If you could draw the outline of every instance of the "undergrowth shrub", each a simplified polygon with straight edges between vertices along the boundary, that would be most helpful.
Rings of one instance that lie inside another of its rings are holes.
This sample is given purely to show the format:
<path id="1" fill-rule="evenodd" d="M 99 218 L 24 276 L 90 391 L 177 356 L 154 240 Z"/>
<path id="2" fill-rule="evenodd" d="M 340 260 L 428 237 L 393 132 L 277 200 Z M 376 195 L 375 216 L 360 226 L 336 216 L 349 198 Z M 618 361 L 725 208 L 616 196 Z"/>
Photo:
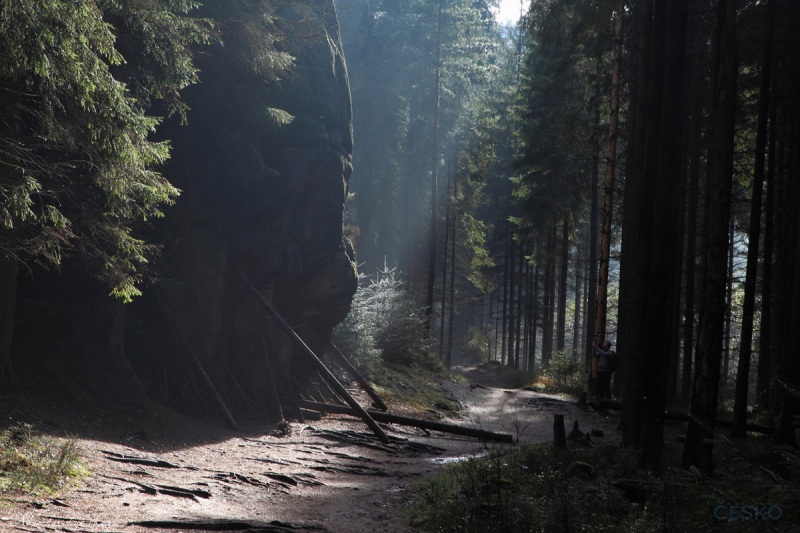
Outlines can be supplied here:
<path id="1" fill-rule="evenodd" d="M 29 424 L 17 424 L 0 434 L 0 491 L 16 491 L 52 494 L 65 487 L 70 479 L 81 476 L 85 471 L 74 439 L 59 440 L 49 437 L 36 434 Z"/>
<path id="2" fill-rule="evenodd" d="M 385 268 L 374 277 L 360 276 L 359 288 L 354 297 L 350 313 L 345 320 L 334 329 L 333 339 L 345 352 L 353 355 L 356 366 L 368 376 L 374 375 L 382 363 L 394 363 L 407 365 L 416 364 L 434 371 L 441 371 L 441 362 L 428 354 L 424 321 L 424 314 L 404 288 L 402 282 L 396 278 L 396 269 Z"/>
<path id="3" fill-rule="evenodd" d="M 582 446 L 564 450 L 545 445 L 512 447 L 452 465 L 443 473 L 417 482 L 408 517 L 420 532 L 542 533 L 624 533 L 686 533 L 704 531 L 759 531 L 796 532 L 800 499 L 800 452 L 794 448 L 747 444 L 750 450 L 740 450 L 721 437 L 716 469 L 710 477 L 693 470 L 671 468 L 659 475 L 638 468 L 638 455 L 622 448 L 607 446 Z M 755 508 L 760 509 L 765 519 L 755 519 Z M 764 466 L 766 458 L 771 458 L 770 468 Z"/>
<path id="4" fill-rule="evenodd" d="M 546 367 L 540 371 L 533 386 L 528 388 L 544 392 L 567 394 L 578 397 L 585 389 L 589 368 L 586 363 L 574 360 L 572 355 L 559 350 Z"/>
<path id="5" fill-rule="evenodd" d="M 479 364 L 488 361 L 490 356 L 489 345 L 490 347 L 491 336 L 489 330 L 482 330 L 470 327 L 467 334 L 467 339 L 464 347 L 462 350 L 462 356 L 464 361 L 470 364 Z"/>

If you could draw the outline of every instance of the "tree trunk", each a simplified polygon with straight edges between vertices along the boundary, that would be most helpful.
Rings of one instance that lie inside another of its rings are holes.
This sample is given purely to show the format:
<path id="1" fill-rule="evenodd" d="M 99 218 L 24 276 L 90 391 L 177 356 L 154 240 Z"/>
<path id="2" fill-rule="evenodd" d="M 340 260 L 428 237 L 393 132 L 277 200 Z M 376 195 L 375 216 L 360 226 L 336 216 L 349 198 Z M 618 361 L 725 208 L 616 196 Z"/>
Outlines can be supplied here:
<path id="1" fill-rule="evenodd" d="M 593 157 L 592 170 L 591 201 L 589 231 L 590 235 L 589 242 L 588 285 L 586 310 L 587 316 L 585 327 L 585 362 L 590 363 L 593 356 L 593 346 L 595 338 L 595 321 L 597 305 L 596 301 L 597 293 L 597 280 L 598 216 L 599 157 L 596 152 L 595 153 Z M 599 125 L 600 117 L 598 108 L 595 114 L 595 123 Z"/>
<path id="2" fill-rule="evenodd" d="M 772 336 L 773 282 L 774 207 L 775 198 L 776 148 L 777 122 L 775 98 L 771 100 L 769 143 L 769 168 L 766 175 L 766 197 L 764 231 L 764 255 L 763 259 L 761 329 L 759 340 L 759 349 L 757 389 L 761 403 L 768 407 L 772 405 L 772 379 L 773 369 Z"/>
<path id="3" fill-rule="evenodd" d="M 536 253 L 536 265 L 534 274 L 532 295 L 533 301 L 531 332 L 531 338 L 528 350 L 528 371 L 533 374 L 535 371 L 535 365 L 537 338 L 539 316 L 539 282 L 540 266 L 542 257 L 541 250 L 541 242 L 537 234 Z"/>
<path id="4" fill-rule="evenodd" d="M 454 326 L 455 292 L 456 262 L 457 230 L 457 224 L 458 216 L 454 211 L 453 222 L 453 237 L 451 259 L 450 294 L 449 328 L 448 335 L 446 364 L 447 368 L 451 368 L 452 362 Z M 454 200 L 458 195 L 458 180 L 456 179 L 454 185 Z"/>
<path id="5" fill-rule="evenodd" d="M 507 250 L 507 260 L 509 263 L 509 311 L 508 336 L 507 355 L 507 362 L 508 366 L 513 366 L 516 326 L 516 310 L 515 293 L 516 289 L 515 285 L 516 271 L 516 266 L 515 243 L 512 236 L 509 240 L 509 247 Z"/>
<path id="6" fill-rule="evenodd" d="M 446 308 L 447 264 L 448 245 L 450 221 L 451 201 L 448 199 L 446 207 L 445 234 L 442 263 L 443 264 L 442 273 L 441 309 L 440 314 L 440 322 L 439 359 L 444 360 L 443 356 L 444 352 L 445 318 Z M 447 191 L 449 195 L 451 175 L 448 171 Z"/>
<path id="7" fill-rule="evenodd" d="M 15 315 L 17 296 L 18 263 L 16 258 L 0 255 L 0 384 L 0 388 L 7 390 L 16 385 L 16 378 L 12 368 L 11 359 L 11 350 L 15 320 Z"/>
<path id="8" fill-rule="evenodd" d="M 575 289 L 573 333 L 573 360 L 577 362 L 580 360 L 579 354 L 581 326 L 581 307 L 582 297 L 581 290 L 583 279 L 585 275 L 585 262 L 581 261 L 580 256 L 580 246 L 576 247 L 575 270 Z"/>
<path id="9" fill-rule="evenodd" d="M 623 226 L 620 274 L 620 305 L 618 347 L 624 364 L 622 368 L 623 442 L 627 447 L 639 445 L 642 418 L 641 403 L 643 395 L 642 372 L 642 355 L 650 349 L 644 339 L 646 323 L 652 236 L 653 188 L 646 179 L 657 174 L 658 138 L 660 131 L 663 78 L 664 23 L 666 7 L 665 0 L 655 0 L 655 3 L 645 2 L 642 11 L 639 82 L 636 123 L 638 127 L 633 139 L 632 159 L 629 163 L 623 206 Z"/>
<path id="10" fill-rule="evenodd" d="M 518 286 L 517 312 L 516 331 L 516 342 L 514 354 L 514 366 L 516 369 L 520 369 L 520 349 L 523 344 L 521 335 L 522 331 L 523 316 L 522 311 L 524 291 L 523 292 L 524 283 L 526 279 L 524 272 L 524 242 L 521 240 L 519 244 L 519 273 L 517 286 Z"/>
<path id="11" fill-rule="evenodd" d="M 693 364 L 694 336 L 695 326 L 695 305 L 696 295 L 695 278 L 697 270 L 696 252 L 698 207 L 700 189 L 701 141 L 702 123 L 700 99 L 695 97 L 690 99 L 691 104 L 689 120 L 689 193 L 686 254 L 686 276 L 684 302 L 684 331 L 681 385 L 681 401 L 684 405 L 689 402 Z M 704 38 L 697 29 L 691 26 L 687 29 L 692 35 L 689 40 L 692 44 L 692 54 L 698 54 L 704 44 Z M 702 77 L 694 75 L 694 67 L 689 70 L 690 80 L 688 84 L 692 93 L 696 94 L 700 92 L 699 84 L 703 82 Z"/>
<path id="12" fill-rule="evenodd" d="M 729 237 L 727 291 L 724 342 L 724 347 L 722 364 L 721 385 L 726 391 L 728 386 L 731 339 L 731 331 L 733 315 L 733 289 L 735 242 L 735 215 L 731 211 L 730 220 Z"/>
<path id="13" fill-rule="evenodd" d="M 767 134 L 767 122 L 769 110 L 772 52 L 776 0 L 768 0 L 767 13 L 758 110 L 755 161 L 748 242 L 748 248 L 739 356 L 736 381 L 732 436 L 742 438 L 746 435 L 747 405 L 755 307 L 755 298 L 761 229 L 761 215 Z"/>
<path id="14" fill-rule="evenodd" d="M 678 307 L 673 300 L 675 279 L 676 231 L 679 224 L 675 217 L 675 184 L 679 168 L 678 160 L 679 120 L 682 105 L 687 0 L 672 0 L 667 7 L 665 23 L 667 28 L 662 104 L 665 111 L 662 115 L 659 135 L 648 136 L 647 143 L 654 142 L 658 144 L 655 192 L 651 240 L 652 239 L 645 339 L 656 339 L 649 343 L 648 353 L 642 359 L 642 387 L 645 392 L 642 401 L 642 424 L 640 442 L 644 452 L 643 465 L 654 471 L 660 470 L 663 441 L 663 419 L 660 415 L 665 412 L 671 344 L 670 338 L 673 312 Z M 662 31 L 658 21 L 662 12 L 656 10 L 655 32 Z M 654 43 L 658 42 L 659 37 L 654 36 Z"/>
<path id="15" fill-rule="evenodd" d="M 555 276 L 553 255 L 555 250 L 555 241 L 554 228 L 551 228 L 548 233 L 546 252 L 545 277 L 545 286 L 543 312 L 542 349 L 542 366 L 548 364 L 552 356 L 553 344 L 553 308 Z"/>
<path id="16" fill-rule="evenodd" d="M 561 264 L 559 290 L 558 310 L 557 321 L 557 351 L 564 352 L 565 348 L 566 320 L 567 292 L 569 259 L 569 222 L 568 215 L 565 214 L 563 222 L 562 245 Z"/>
<path id="17" fill-rule="evenodd" d="M 437 175 L 439 158 L 438 149 L 439 121 L 440 94 L 441 58 L 442 0 L 439 0 L 438 9 L 436 70 L 435 75 L 435 88 L 433 146 L 433 155 L 431 179 L 431 203 L 429 249 L 429 271 L 425 312 L 426 320 L 426 329 L 430 333 L 436 270 L 437 198 Z"/>
<path id="18" fill-rule="evenodd" d="M 725 286 L 727 279 L 728 222 L 730 213 L 734 147 L 737 89 L 738 60 L 736 36 L 736 0 L 719 0 L 717 13 L 718 35 L 716 46 L 720 63 L 715 76 L 715 104 L 712 127 L 711 166 L 707 187 L 710 197 L 707 202 L 708 209 L 705 219 L 707 244 L 702 317 L 699 330 L 698 357 L 700 361 L 700 369 L 694 383 L 691 405 L 692 420 L 689 424 L 683 458 L 684 464 L 693 465 L 705 472 L 712 471 L 713 435 L 717 409 L 720 361 L 725 314 Z"/>
<path id="19" fill-rule="evenodd" d="M 503 249 L 504 272 L 503 281 L 503 304 L 501 330 L 501 364 L 505 364 L 507 337 L 507 324 L 508 296 L 509 265 L 508 256 L 508 251 L 510 244 L 510 233 L 507 233 L 505 240 L 505 245 Z"/>

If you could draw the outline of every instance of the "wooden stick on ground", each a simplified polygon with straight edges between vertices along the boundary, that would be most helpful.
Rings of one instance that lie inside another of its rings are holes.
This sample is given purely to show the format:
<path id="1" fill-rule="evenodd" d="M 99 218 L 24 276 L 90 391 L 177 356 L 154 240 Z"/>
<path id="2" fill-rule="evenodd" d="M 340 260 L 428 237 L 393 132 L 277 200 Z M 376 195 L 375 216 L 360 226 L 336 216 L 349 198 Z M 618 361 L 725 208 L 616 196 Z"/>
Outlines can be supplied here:
<path id="1" fill-rule="evenodd" d="M 179 327 L 172 314 L 158 287 L 154 287 L 156 298 L 176 336 L 192 360 L 206 387 L 211 394 L 223 416 L 228 427 L 234 430 L 238 430 L 238 426 L 207 373 L 181 328 Z"/>
<path id="2" fill-rule="evenodd" d="M 330 342 L 330 348 L 333 355 L 335 356 L 345 369 L 356 381 L 361 387 L 373 400 L 378 408 L 384 411 L 388 411 L 387 407 L 371 386 L 366 381 L 361 375 L 353 366 L 348 359 L 336 346 L 333 342 Z"/>
<path id="3" fill-rule="evenodd" d="M 450 424 L 394 415 L 375 411 L 368 412 L 376 421 L 420 428 L 476 438 L 487 441 L 513 442 L 513 435 L 497 433 Z M 302 401 L 300 406 L 310 409 L 323 412 L 356 416 L 350 408 L 346 407 Z"/>
<path id="4" fill-rule="evenodd" d="M 355 400 L 344 388 L 314 353 L 300 338 L 289 325 L 272 306 L 255 288 L 240 271 L 242 278 L 258 301 L 292 341 L 309 359 L 316 367 L 325 380 L 329 383 L 334 390 L 346 403 L 352 407 L 382 442 L 389 444 L 388 437 L 375 421 Z"/>

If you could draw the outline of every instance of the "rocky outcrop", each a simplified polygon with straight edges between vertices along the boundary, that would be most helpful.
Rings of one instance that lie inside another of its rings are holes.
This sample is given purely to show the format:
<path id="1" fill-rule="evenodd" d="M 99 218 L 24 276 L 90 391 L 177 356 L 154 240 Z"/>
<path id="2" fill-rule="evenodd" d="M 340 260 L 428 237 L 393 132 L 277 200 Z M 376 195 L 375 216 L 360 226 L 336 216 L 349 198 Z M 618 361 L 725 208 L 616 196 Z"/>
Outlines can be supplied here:
<path id="1" fill-rule="evenodd" d="M 242 272 L 267 296 L 282 315 L 319 351 L 327 342 L 332 328 L 346 316 L 358 281 L 353 257 L 342 238 L 343 212 L 352 166 L 352 133 L 349 83 L 333 4 L 331 0 L 314 2 L 313 9 L 292 7 L 277 13 L 285 20 L 303 20 L 293 30 L 298 37 L 286 43 L 295 60 L 290 75 L 278 86 L 270 86 L 227 56 L 225 47 L 200 62 L 203 83 L 188 90 L 185 98 L 191 109 L 188 125 L 170 129 L 168 133 L 175 151 L 167 173 L 183 193 L 160 229 L 166 251 L 158 269 L 163 295 L 201 358 L 230 389 L 269 405 L 264 393 L 268 378 L 265 349 L 283 383 L 308 373 L 280 332 L 273 331 L 268 320 L 259 320 L 258 310 L 239 277 Z M 144 346 L 129 355 L 134 365 L 147 375 L 145 364 L 153 347 Z M 279 127 L 271 117 L 272 109 L 281 109 L 293 116 L 291 123 Z M 171 353 L 181 350 L 175 339 L 167 340 Z M 171 379 L 153 374 L 148 381 L 157 382 Z M 178 366 L 173 365 L 167 376 L 181 374 Z M 144 320 L 145 327 L 158 329 L 152 321 Z M 151 302 L 144 301 L 139 308 L 152 308 Z"/>
<path id="2" fill-rule="evenodd" d="M 284 403 L 312 372 L 287 341 L 260 313 L 239 276 L 245 274 L 317 353 L 327 344 L 332 328 L 346 316 L 358 282 L 352 250 L 342 239 L 343 213 L 352 167 L 351 101 L 348 80 L 333 0 L 308 0 L 300 6 L 284 6 L 278 14 L 284 21 L 295 21 L 285 49 L 295 58 L 293 67 L 280 83 L 269 83 L 238 56 L 235 46 L 216 46 L 197 58 L 202 82 L 185 90 L 184 98 L 190 109 L 186 126 L 173 119 L 158 132 L 172 143 L 172 159 L 162 171 L 182 192 L 175 206 L 168 209 L 165 218 L 154 223 L 149 240 L 163 244 L 162 254 L 152 267 L 161 293 L 199 357 L 234 410 L 248 408 L 261 412 L 275 405 L 269 386 L 271 362 Z M 213 410 L 158 305 L 151 287 L 121 312 L 114 306 L 87 306 L 80 309 L 88 314 L 75 321 L 92 324 L 90 307 L 96 308 L 108 325 L 95 344 L 126 358 L 151 397 L 200 412 Z M 292 115 L 291 123 L 281 126 L 275 119 L 275 108 Z M 37 312 L 32 306 L 21 319 L 30 321 Z M 78 330 L 66 328 L 65 335 L 75 337 Z M 48 293 L 42 286 L 36 297 Z"/>

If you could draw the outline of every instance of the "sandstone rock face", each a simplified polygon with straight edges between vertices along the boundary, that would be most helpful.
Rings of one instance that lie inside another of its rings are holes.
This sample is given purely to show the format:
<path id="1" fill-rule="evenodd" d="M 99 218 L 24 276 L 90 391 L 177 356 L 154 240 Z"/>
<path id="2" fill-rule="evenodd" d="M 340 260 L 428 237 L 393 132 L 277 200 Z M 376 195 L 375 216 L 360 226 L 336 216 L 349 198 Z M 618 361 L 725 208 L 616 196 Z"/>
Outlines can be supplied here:
<path id="1" fill-rule="evenodd" d="M 266 316 L 260 319 L 257 306 L 239 278 L 242 271 L 319 355 L 333 327 L 347 315 L 357 284 L 354 258 L 342 238 L 343 211 L 352 167 L 352 134 L 349 84 L 333 1 L 317 0 L 311 9 L 285 8 L 278 14 L 286 20 L 303 20 L 287 49 L 295 58 L 294 68 L 279 87 L 269 86 L 227 56 L 224 48 L 201 62 L 201 84 L 187 90 L 186 100 L 191 108 L 188 126 L 172 127 L 167 133 L 175 149 L 167 174 L 183 193 L 159 228 L 165 252 L 157 267 L 162 293 L 205 365 L 230 394 L 248 396 L 248 402 L 269 405 L 267 353 L 275 370 L 279 388 L 308 375 L 308 366 Z M 152 353 L 167 343 L 172 354 L 182 350 L 176 339 L 152 318 L 155 307 L 147 298 L 131 306 L 144 330 L 162 330 L 152 342 L 142 342 L 134 324 L 127 331 L 128 356 L 148 383 L 170 380 L 152 370 Z M 283 109 L 294 117 L 290 124 L 278 127 L 269 116 L 270 108 Z M 168 361 L 163 374 L 180 374 L 180 367 Z"/>
<path id="2" fill-rule="evenodd" d="M 172 144 L 172 158 L 162 173 L 183 192 L 175 205 L 166 210 L 166 218 L 153 222 L 148 239 L 162 245 L 162 253 L 150 267 L 158 282 L 156 288 L 145 284 L 142 295 L 126 306 L 107 295 L 110 290 L 89 276 L 80 262 L 67 262 L 61 272 L 21 272 L 12 363 L 32 385 L 61 399 L 86 395 L 105 401 L 140 397 L 143 391 L 152 398 L 196 414 L 208 415 L 216 409 L 154 296 L 158 289 L 215 385 L 234 412 L 275 413 L 280 402 L 290 404 L 308 379 L 318 380 L 311 367 L 261 311 L 240 278 L 242 272 L 320 356 L 334 326 L 346 316 L 358 283 L 352 248 L 343 242 L 342 225 L 352 161 L 352 139 L 350 90 L 333 0 L 303 0 L 302 6 L 282 7 L 279 16 L 294 23 L 285 45 L 295 59 L 293 69 L 278 83 L 270 84 L 237 55 L 236 31 L 223 27 L 234 41 L 211 47 L 197 57 L 202 82 L 187 89 L 184 96 L 190 108 L 187 126 L 171 118 L 158 132 Z M 292 123 L 282 126 L 275 123 L 273 108 L 292 114 Z M 223 14 L 233 4 L 206 2 Z M 260 3 L 242 3 L 236 5 L 256 9 Z"/>

